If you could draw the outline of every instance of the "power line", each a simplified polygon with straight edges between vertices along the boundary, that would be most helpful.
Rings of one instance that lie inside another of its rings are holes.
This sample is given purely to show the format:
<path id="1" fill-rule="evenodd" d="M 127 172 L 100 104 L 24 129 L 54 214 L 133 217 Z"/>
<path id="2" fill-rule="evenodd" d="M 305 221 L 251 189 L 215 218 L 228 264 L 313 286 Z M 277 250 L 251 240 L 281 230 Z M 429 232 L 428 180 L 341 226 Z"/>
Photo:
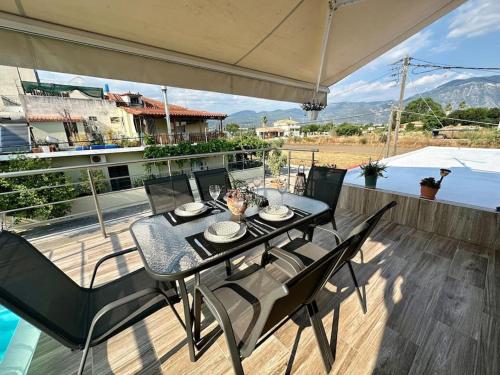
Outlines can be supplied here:
<path id="1" fill-rule="evenodd" d="M 440 116 L 433 114 L 422 113 L 405 110 L 401 112 L 411 114 L 428 117 L 436 117 L 440 119 L 451 120 L 465 122 L 477 124 L 482 124 L 487 125 L 498 126 L 498 124 L 497 123 L 493 123 L 481 121 L 463 119 L 455 118 Z"/>

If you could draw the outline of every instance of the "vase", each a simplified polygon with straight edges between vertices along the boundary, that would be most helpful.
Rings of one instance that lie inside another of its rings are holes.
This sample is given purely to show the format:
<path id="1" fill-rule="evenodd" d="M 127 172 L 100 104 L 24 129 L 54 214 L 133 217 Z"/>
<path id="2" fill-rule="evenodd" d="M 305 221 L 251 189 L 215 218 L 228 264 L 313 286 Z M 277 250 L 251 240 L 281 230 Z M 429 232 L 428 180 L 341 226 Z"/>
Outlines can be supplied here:
<path id="1" fill-rule="evenodd" d="M 319 112 L 318 110 L 312 110 L 307 114 L 309 114 L 309 118 L 312 122 L 313 121 L 317 120 Z"/>
<path id="2" fill-rule="evenodd" d="M 378 176 L 376 175 L 365 175 L 365 187 L 374 189 L 375 187 L 376 189 L 377 180 Z"/>
<path id="3" fill-rule="evenodd" d="M 420 197 L 425 199 L 434 200 L 438 191 L 439 191 L 439 188 L 434 188 L 426 186 L 423 186 L 421 185 L 420 193 Z"/>
<path id="4" fill-rule="evenodd" d="M 247 208 L 247 202 L 244 202 L 242 205 L 236 202 L 237 199 L 228 197 L 227 199 L 227 203 L 229 211 L 235 216 L 238 216 L 243 215 Z"/>

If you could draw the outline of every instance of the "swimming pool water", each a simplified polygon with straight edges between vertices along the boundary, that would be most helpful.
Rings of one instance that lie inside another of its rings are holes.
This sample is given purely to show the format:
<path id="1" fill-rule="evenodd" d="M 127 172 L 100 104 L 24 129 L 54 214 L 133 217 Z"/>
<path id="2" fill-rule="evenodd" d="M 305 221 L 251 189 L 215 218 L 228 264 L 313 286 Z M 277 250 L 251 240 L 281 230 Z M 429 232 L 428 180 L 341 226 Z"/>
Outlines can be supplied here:
<path id="1" fill-rule="evenodd" d="M 1 363 L 8 348 L 11 340 L 14 335 L 16 329 L 19 322 L 20 318 L 9 310 L 4 307 L 0 305 L 0 363 Z"/>

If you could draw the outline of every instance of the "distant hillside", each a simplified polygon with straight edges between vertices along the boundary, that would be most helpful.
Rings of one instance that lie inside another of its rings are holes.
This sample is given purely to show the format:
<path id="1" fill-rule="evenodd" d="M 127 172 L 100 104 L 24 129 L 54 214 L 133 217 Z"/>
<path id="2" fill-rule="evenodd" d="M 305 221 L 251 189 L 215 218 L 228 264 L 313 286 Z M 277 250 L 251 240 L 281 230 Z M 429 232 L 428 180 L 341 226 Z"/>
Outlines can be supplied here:
<path id="1" fill-rule="evenodd" d="M 449 103 L 455 108 L 464 100 L 470 107 L 500 107 L 500 75 L 486 77 L 476 77 L 450 81 L 431 90 L 421 94 L 426 97 L 430 97 L 444 106 Z M 346 121 L 356 123 L 383 123 L 387 121 L 388 113 L 376 114 L 382 110 L 390 108 L 392 100 L 373 102 L 346 102 L 330 103 L 325 110 L 321 112 L 318 120 L 335 118 L 337 122 Z M 308 122 L 307 114 L 298 107 L 285 110 L 265 111 L 258 112 L 250 110 L 241 111 L 231 114 L 224 123 L 236 122 L 242 126 L 254 126 L 260 124 L 262 117 L 267 116 L 269 124 L 280 119 L 291 118 L 299 122 Z M 417 99 L 418 95 L 408 98 L 405 102 Z"/>

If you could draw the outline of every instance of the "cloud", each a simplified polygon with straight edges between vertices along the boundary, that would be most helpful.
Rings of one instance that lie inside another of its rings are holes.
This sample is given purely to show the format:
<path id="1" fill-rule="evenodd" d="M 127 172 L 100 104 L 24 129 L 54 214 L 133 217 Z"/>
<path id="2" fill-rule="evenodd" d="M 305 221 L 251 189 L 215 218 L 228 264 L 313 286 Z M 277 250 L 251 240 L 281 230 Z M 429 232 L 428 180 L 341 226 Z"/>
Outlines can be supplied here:
<path id="1" fill-rule="evenodd" d="M 458 14 L 454 17 L 450 23 L 447 38 L 471 38 L 486 34 L 500 30 L 500 1 L 496 0 L 472 0 L 458 9 Z"/>

